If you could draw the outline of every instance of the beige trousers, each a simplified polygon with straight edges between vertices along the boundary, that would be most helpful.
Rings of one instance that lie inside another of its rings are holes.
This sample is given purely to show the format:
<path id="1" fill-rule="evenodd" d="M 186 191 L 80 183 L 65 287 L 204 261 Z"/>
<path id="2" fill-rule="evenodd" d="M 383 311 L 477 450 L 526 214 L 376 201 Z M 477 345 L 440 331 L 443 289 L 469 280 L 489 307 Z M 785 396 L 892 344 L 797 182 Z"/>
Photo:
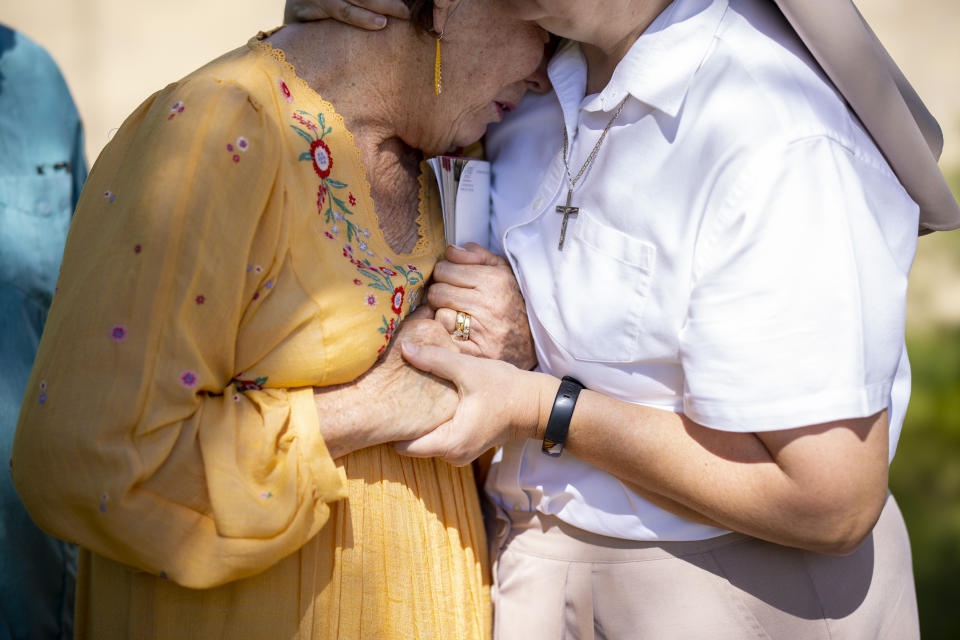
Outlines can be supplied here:
<path id="1" fill-rule="evenodd" d="M 494 568 L 494 636 L 496 640 L 678 639 L 741 640 L 756 638 L 797 640 L 816 639 L 911 640 L 920 637 L 909 544 L 904 522 L 894 499 L 890 496 L 871 536 L 853 554 L 837 558 L 776 545 L 735 533 L 704 541 L 641 543 L 605 537 L 580 530 L 544 513 L 498 512 L 497 529 L 490 542 L 499 550 Z"/>

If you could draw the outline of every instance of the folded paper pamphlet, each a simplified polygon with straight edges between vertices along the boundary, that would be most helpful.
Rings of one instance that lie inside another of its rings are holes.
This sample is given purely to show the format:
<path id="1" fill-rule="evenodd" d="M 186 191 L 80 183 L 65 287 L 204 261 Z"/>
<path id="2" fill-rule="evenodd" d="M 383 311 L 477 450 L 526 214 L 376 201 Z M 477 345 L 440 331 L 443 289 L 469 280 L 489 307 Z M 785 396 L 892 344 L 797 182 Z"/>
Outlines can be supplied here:
<path id="1" fill-rule="evenodd" d="M 472 158 L 448 156 L 438 156 L 427 161 L 436 176 L 440 194 L 446 243 L 461 246 L 470 241 L 489 249 L 490 239 L 490 162 Z"/>

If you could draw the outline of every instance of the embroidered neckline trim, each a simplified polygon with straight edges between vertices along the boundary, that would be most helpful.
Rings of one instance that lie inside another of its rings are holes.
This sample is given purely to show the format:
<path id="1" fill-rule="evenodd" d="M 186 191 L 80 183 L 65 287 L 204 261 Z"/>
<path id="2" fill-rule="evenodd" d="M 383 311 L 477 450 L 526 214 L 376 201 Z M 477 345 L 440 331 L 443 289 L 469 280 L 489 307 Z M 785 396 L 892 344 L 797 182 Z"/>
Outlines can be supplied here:
<path id="1" fill-rule="evenodd" d="M 385 249 L 398 258 L 412 258 L 425 257 L 432 250 L 434 230 L 427 209 L 428 197 L 425 171 L 427 167 L 425 162 L 421 162 L 419 176 L 418 213 L 415 223 L 417 227 L 418 240 L 409 253 L 395 252 L 384 237 L 379 215 L 373 202 L 372 191 L 366 173 L 366 169 L 360 157 L 360 153 L 352 133 L 346 125 L 344 120 L 331 103 L 318 94 L 307 82 L 298 75 L 293 64 L 286 59 L 285 52 L 262 40 L 277 29 L 267 32 L 260 32 L 247 43 L 253 51 L 271 56 L 292 79 L 292 83 L 299 89 L 315 99 L 341 129 L 353 151 L 355 163 L 359 170 L 362 193 L 370 203 L 376 226 L 375 232 L 379 241 Z"/>

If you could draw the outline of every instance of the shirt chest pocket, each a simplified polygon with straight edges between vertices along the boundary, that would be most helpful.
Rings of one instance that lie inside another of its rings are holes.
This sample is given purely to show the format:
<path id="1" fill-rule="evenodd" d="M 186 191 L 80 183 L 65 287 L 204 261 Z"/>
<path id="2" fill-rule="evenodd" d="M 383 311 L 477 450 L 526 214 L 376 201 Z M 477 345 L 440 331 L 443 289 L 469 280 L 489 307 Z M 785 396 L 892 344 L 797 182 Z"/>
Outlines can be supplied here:
<path id="1" fill-rule="evenodd" d="M 638 340 L 644 328 L 644 310 L 655 268 L 657 251 L 655 245 L 600 223 L 581 213 L 569 232 L 562 252 L 557 251 L 551 258 L 553 265 L 552 300 L 535 302 L 535 311 L 542 326 L 561 347 L 576 359 L 585 361 L 619 363 L 636 361 Z M 550 288 L 542 287 L 542 294 Z"/>

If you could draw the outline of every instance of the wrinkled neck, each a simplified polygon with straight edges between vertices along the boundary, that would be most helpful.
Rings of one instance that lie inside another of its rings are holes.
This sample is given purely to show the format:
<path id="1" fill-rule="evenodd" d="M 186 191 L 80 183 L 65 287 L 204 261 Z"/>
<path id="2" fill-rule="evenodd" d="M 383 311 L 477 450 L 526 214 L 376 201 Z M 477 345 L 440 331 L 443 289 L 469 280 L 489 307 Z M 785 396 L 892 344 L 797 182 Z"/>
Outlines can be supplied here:
<path id="1" fill-rule="evenodd" d="M 415 246 L 419 238 L 417 219 L 419 211 L 419 177 L 422 154 L 395 136 L 388 137 L 375 131 L 366 131 L 354 137 L 364 165 L 384 237 L 392 250 L 398 253 L 409 253 Z"/>
<path id="2" fill-rule="evenodd" d="M 369 183 L 384 237 L 395 252 L 406 253 L 416 244 L 418 233 L 416 222 L 418 210 L 420 152 L 405 141 L 404 132 L 413 128 L 410 122 L 416 122 L 416 105 L 410 103 L 409 92 L 401 89 L 409 84 L 412 65 L 402 64 L 383 65 L 384 60 L 402 59 L 402 51 L 411 45 L 409 38 L 417 39 L 412 30 L 402 24 L 377 32 L 366 32 L 328 20 L 287 26 L 271 35 L 267 42 L 282 50 L 301 78 L 315 91 L 332 104 L 352 134 Z"/>

